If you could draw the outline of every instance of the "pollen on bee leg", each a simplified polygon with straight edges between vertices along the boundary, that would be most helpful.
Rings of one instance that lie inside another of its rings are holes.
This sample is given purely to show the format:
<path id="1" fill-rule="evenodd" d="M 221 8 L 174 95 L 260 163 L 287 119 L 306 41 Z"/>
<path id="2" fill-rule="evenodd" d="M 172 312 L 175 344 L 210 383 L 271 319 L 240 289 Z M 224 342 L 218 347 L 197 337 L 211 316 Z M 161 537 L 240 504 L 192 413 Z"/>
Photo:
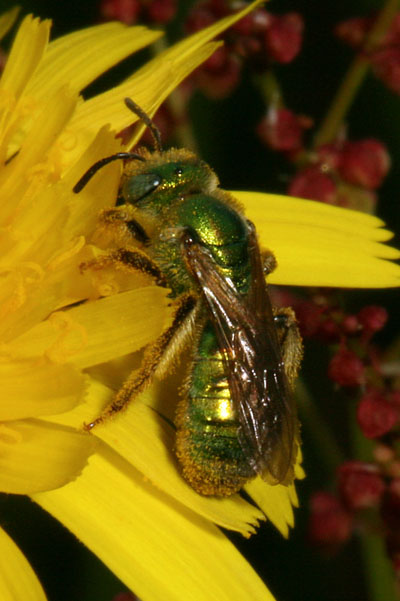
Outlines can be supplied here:
<path id="1" fill-rule="evenodd" d="M 145 349 L 140 369 L 135 371 L 129 376 L 111 402 L 105 408 L 99 416 L 90 423 L 84 425 L 84 429 L 88 431 L 111 418 L 118 413 L 125 410 L 134 399 L 149 386 L 160 365 L 163 365 L 169 345 L 173 342 L 182 327 L 186 322 L 186 318 L 190 315 L 196 304 L 195 298 L 190 295 L 184 295 L 176 301 L 176 310 L 172 325 L 152 344 Z M 174 354 L 168 352 L 168 356 Z"/>
<path id="2" fill-rule="evenodd" d="M 263 250 L 261 253 L 262 262 L 264 274 L 268 275 L 273 272 L 276 268 L 278 264 L 276 259 L 273 253 L 269 250 Z"/>
<path id="3" fill-rule="evenodd" d="M 83 263 L 79 266 L 81 273 L 89 269 L 99 270 L 108 267 L 113 267 L 127 273 L 142 273 L 148 275 L 153 278 L 156 284 L 161 286 L 165 285 L 165 279 L 161 271 L 155 263 L 144 253 L 137 249 L 133 250 L 122 248 L 109 252 L 91 260 Z"/>

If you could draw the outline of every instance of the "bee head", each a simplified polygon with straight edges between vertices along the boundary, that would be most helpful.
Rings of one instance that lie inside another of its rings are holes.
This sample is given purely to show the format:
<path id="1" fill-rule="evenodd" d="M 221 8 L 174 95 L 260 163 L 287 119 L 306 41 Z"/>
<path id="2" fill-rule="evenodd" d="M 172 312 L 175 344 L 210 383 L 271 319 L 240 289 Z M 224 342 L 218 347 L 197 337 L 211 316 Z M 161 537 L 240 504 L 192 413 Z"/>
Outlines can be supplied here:
<path id="1" fill-rule="evenodd" d="M 187 194 L 204 192 L 208 193 L 218 185 L 217 177 L 208 165 L 199 159 L 196 155 L 185 149 L 171 149 L 166 151 L 148 153 L 144 152 L 142 156 L 145 160 L 141 162 L 132 162 L 126 167 L 123 177 L 121 188 L 121 194 L 126 202 L 142 206 L 157 199 L 157 203 L 165 204 Z"/>

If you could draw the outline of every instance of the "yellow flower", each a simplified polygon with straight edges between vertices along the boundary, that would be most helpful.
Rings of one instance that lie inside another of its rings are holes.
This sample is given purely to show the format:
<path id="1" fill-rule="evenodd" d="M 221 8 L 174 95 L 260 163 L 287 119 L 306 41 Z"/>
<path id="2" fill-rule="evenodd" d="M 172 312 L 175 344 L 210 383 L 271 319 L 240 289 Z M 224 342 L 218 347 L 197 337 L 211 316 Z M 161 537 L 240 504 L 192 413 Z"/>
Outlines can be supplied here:
<path id="1" fill-rule="evenodd" d="M 94 162 L 121 149 L 115 134 L 133 122 L 121 99 L 129 95 L 151 115 L 179 82 L 209 56 L 219 44 L 210 40 L 239 18 L 235 16 L 223 20 L 163 52 L 120 85 L 85 102 L 78 94 L 97 76 L 129 54 L 155 41 L 160 34 L 141 27 L 129 28 L 117 23 L 95 26 L 48 43 L 50 24 L 27 16 L 21 24 L 0 83 L 0 249 L 1 276 L 0 283 L 1 346 L 0 367 L 0 491 L 29 496 L 78 536 L 115 574 L 143 600 L 177 601 L 189 597 L 194 600 L 272 600 L 267 588 L 215 524 L 249 535 L 266 515 L 286 537 L 293 520 L 292 505 L 297 503 L 294 487 L 270 486 L 257 479 L 245 488 L 260 508 L 256 508 L 238 495 L 224 500 L 202 498 L 185 484 L 172 461 L 173 430 L 153 409 L 161 392 L 157 382 L 119 417 L 88 434 L 81 427 L 95 417 L 121 383 L 136 359 L 130 355 L 152 341 L 169 325 L 171 314 L 164 290 L 149 284 L 143 275 L 129 276 L 110 269 L 81 274 L 78 266 L 101 252 L 95 239 L 99 210 L 114 205 L 122 165 L 112 163 L 100 171 L 78 196 L 71 188 Z M 400 269 L 386 260 L 397 258 L 400 253 L 381 243 L 390 237 L 376 218 L 315 203 L 271 195 L 235 192 L 257 226 L 261 243 L 273 249 L 280 263 L 271 281 L 292 284 L 344 286 L 398 286 Z M 45 596 L 28 563 L 4 531 L 0 531 L 0 599 L 44 600 Z M 167 383 L 163 383 L 163 411 L 168 419 L 174 414 Z M 4 33 L 15 15 L 6 14 L 0 22 L 0 33 Z"/>

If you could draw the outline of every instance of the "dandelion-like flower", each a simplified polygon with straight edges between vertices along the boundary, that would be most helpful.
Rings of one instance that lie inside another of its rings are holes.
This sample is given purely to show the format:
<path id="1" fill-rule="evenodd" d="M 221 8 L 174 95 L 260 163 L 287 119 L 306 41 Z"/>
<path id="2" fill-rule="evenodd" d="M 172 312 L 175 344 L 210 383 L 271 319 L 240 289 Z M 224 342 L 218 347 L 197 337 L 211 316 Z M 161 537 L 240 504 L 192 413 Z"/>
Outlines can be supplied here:
<path id="1" fill-rule="evenodd" d="M 121 99 L 130 96 L 151 115 L 179 83 L 220 45 L 210 40 L 239 18 L 239 14 L 224 19 L 163 52 L 120 85 L 85 102 L 78 94 L 98 75 L 129 54 L 155 41 L 160 34 L 142 27 L 128 27 L 115 23 L 95 26 L 48 43 L 50 22 L 25 17 L 19 29 L 0 83 L 0 185 L 1 271 L 0 288 L 1 340 L 0 375 L 2 394 L 0 405 L 0 491 L 27 495 L 58 519 L 106 563 L 115 574 L 144 600 L 187 598 L 190 589 L 192 599 L 269 599 L 272 595 L 217 525 L 249 535 L 266 515 L 285 536 L 293 522 L 292 506 L 297 502 L 294 486 L 270 486 L 258 479 L 245 486 L 258 508 L 237 495 L 223 500 L 199 497 L 182 479 L 173 460 L 173 428 L 160 415 L 157 400 L 162 393 L 166 418 L 172 418 L 174 402 L 166 385 L 161 392 L 157 382 L 119 417 L 87 434 L 81 427 L 96 417 L 121 384 L 136 358 L 130 355 L 156 339 L 172 320 L 166 290 L 150 284 L 143 274 L 135 276 L 110 269 L 81 273 L 79 266 L 102 253 L 105 243 L 96 236 L 99 212 L 115 203 L 121 166 L 114 163 L 103 168 L 77 196 L 72 187 L 94 162 L 121 150 L 121 140 L 115 135 L 133 122 Z M 235 196 L 243 203 L 248 217 L 256 224 L 261 245 L 273 249 L 279 264 L 270 282 L 301 285 L 379 287 L 399 285 L 399 268 L 388 260 L 398 258 L 399 252 L 381 243 L 391 237 L 377 218 L 311 202 L 260 193 L 236 192 Z M 0 529 L 1 568 L 0 597 L 44 599 L 44 593 L 27 562 L 5 532 Z M 0 24 L 0 32 L 10 25 L 14 14 L 6 14 Z"/>

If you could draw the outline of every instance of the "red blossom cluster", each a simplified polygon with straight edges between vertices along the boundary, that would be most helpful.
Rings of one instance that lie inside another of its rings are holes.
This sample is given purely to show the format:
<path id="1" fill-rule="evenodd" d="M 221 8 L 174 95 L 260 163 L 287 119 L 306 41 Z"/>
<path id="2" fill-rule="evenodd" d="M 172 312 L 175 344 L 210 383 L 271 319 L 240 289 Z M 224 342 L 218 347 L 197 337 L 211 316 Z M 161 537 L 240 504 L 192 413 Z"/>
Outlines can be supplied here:
<path id="1" fill-rule="evenodd" d="M 177 7 L 176 0 L 148 0 L 146 3 L 141 0 L 102 0 L 100 6 L 100 14 L 103 20 L 117 20 L 129 25 L 135 24 L 139 21 L 152 24 L 166 24 L 175 16 Z"/>
<path id="2" fill-rule="evenodd" d="M 390 27 L 383 38 L 378 45 L 365 55 L 370 61 L 373 70 L 376 76 L 380 78 L 391 90 L 398 94 L 400 93 L 400 13 L 393 19 Z M 375 23 L 376 17 L 358 17 L 344 21 L 336 27 L 336 35 L 355 49 L 363 52 L 363 46 L 368 35 Z"/>
<path id="3" fill-rule="evenodd" d="M 382 535 L 385 539 L 394 566 L 400 568 L 400 460 L 398 450 L 400 415 L 400 392 L 382 372 L 380 358 L 370 339 L 385 326 L 388 317 L 385 308 L 373 305 L 364 307 L 358 313 L 348 314 L 332 302 L 328 295 L 319 294 L 314 300 L 303 300 L 293 302 L 303 337 L 314 337 L 337 347 L 329 364 L 328 375 L 336 385 L 343 387 L 357 400 L 356 414 L 358 424 L 364 436 L 375 441 L 374 456 L 370 462 L 348 461 L 339 466 L 337 477 L 338 494 L 319 491 L 313 495 L 310 505 L 309 535 L 313 543 L 332 549 L 348 540 L 357 527 L 366 527 L 365 509 L 372 508 L 380 514 Z"/>
<path id="4" fill-rule="evenodd" d="M 312 151 L 307 149 L 304 142 L 304 134 L 313 124 L 312 118 L 302 115 L 298 115 L 284 107 L 270 106 L 265 116 L 259 123 L 256 130 L 261 141 L 272 149 L 284 153 L 291 160 L 300 166 L 288 187 L 288 195 L 306 198 L 340 206 L 369 210 L 375 205 L 376 198 L 375 191 L 382 183 L 389 170 L 391 162 L 388 150 L 382 142 L 371 138 L 359 140 L 342 140 L 329 144 L 324 144 Z"/>
<path id="5" fill-rule="evenodd" d="M 260 139 L 268 146 L 272 149 L 281 152 L 285 152 L 289 157 L 295 157 L 297 153 L 303 149 L 303 133 L 313 125 L 313 121 L 309 117 L 302 115 L 297 115 L 285 107 L 277 108 L 271 105 L 268 110 L 265 116 L 257 126 L 256 131 Z"/>
<path id="6" fill-rule="evenodd" d="M 390 167 L 390 156 L 384 144 L 372 138 L 355 141 L 349 140 L 321 146 L 312 154 L 310 164 L 298 171 L 291 181 L 287 192 L 293 196 L 318 200 L 325 203 L 354 208 L 363 208 L 358 206 L 361 192 L 365 203 L 368 198 L 371 204 L 375 201 L 374 191 L 381 185 Z"/>
<path id="7" fill-rule="evenodd" d="M 239 82 L 243 60 L 257 70 L 264 70 L 272 63 L 287 63 L 292 61 L 297 55 L 300 50 L 302 42 L 303 21 L 300 15 L 296 13 L 289 13 L 281 15 L 274 15 L 261 6 L 250 13 L 230 28 L 224 35 L 224 46 L 220 47 L 196 72 L 196 82 L 210 97 L 223 97 L 229 94 Z M 188 16 L 186 23 L 186 29 L 188 33 L 194 33 L 222 18 L 240 10 L 244 7 L 245 3 L 235 3 L 234 8 L 225 0 L 207 0 L 194 5 Z"/>

